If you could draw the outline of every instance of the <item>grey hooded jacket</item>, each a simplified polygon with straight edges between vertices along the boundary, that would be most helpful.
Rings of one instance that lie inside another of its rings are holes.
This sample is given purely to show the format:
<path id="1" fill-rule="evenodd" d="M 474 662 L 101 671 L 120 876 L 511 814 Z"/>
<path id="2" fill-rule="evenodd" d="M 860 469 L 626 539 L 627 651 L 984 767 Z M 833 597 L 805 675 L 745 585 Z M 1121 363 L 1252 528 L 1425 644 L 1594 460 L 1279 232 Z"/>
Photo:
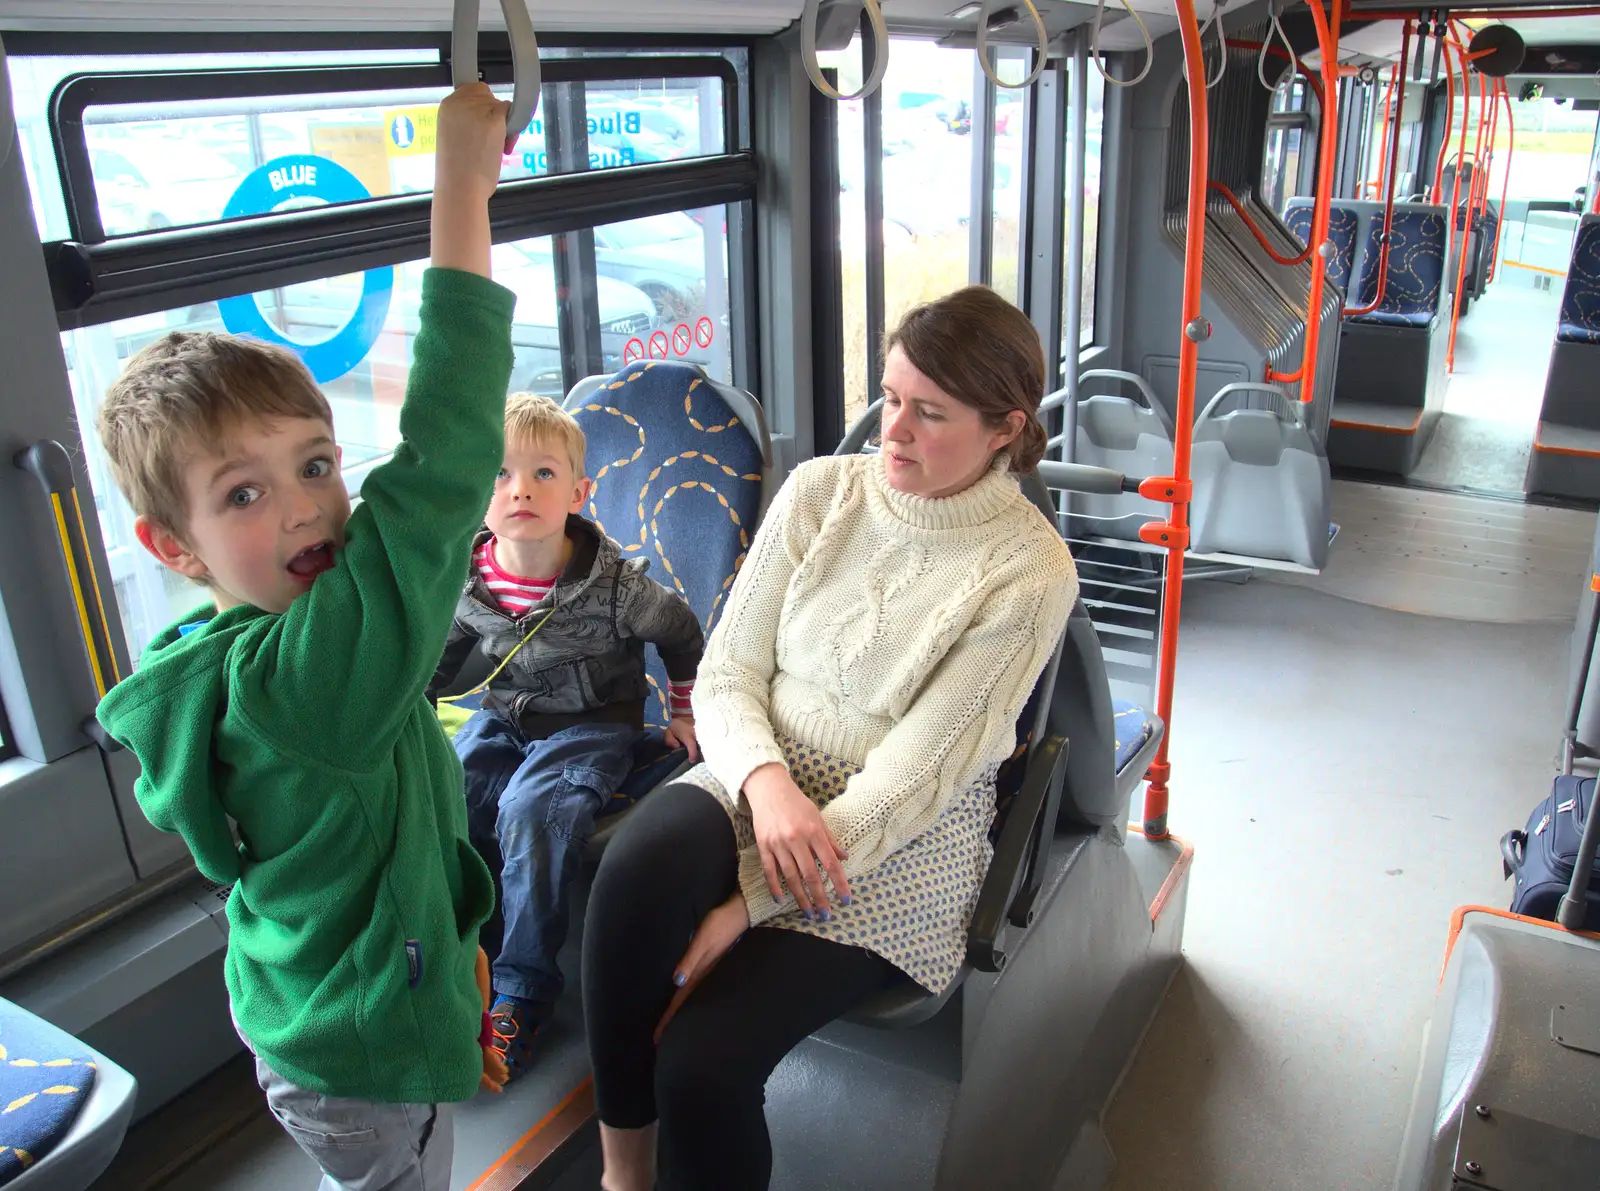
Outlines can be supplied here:
<path id="1" fill-rule="evenodd" d="M 587 519 L 572 514 L 565 530 L 575 549 L 550 595 L 518 619 L 501 610 L 475 568 L 471 568 L 438 669 L 427 690 L 431 701 L 451 683 L 478 644 L 496 666 L 554 606 L 555 611 L 491 683 L 483 705 L 515 723 L 528 739 L 542 738 L 569 726 L 600 721 L 642 726 L 645 701 L 650 695 L 644 659 L 644 643 L 655 644 L 671 681 L 693 680 L 704 645 L 701 626 L 684 598 L 647 576 L 648 559 L 624 558 L 618 545 Z M 474 538 L 473 552 L 492 535 L 486 528 Z"/>

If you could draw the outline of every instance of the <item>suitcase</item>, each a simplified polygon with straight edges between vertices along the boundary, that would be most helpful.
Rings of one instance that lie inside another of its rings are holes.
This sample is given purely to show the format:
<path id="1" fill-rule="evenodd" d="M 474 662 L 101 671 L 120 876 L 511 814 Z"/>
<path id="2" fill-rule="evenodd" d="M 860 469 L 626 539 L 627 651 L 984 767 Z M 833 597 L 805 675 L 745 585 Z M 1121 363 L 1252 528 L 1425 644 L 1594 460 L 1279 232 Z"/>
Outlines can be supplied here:
<path id="1" fill-rule="evenodd" d="M 1596 780 L 1568 775 L 1557 776 L 1551 794 L 1533 810 L 1525 830 L 1514 830 L 1504 835 L 1501 844 L 1505 875 L 1516 879 L 1510 908 L 1514 913 L 1555 921 L 1560 901 L 1571 883 L 1586 823 L 1593 813 Z M 1600 870 L 1591 869 L 1582 929 L 1600 930 Z"/>
<path id="2" fill-rule="evenodd" d="M 1536 806 L 1524 830 L 1508 832 L 1500 841 L 1505 877 L 1515 877 L 1515 890 L 1510 908 L 1513 913 L 1554 921 L 1569 930 L 1600 930 L 1600 872 L 1596 872 L 1596 854 L 1600 849 L 1600 816 L 1595 803 L 1597 780 L 1573 776 L 1579 714 L 1600 627 L 1600 577 L 1599 573 L 1591 580 L 1591 591 L 1597 593 L 1590 606 L 1581 662 L 1569 694 L 1568 714 L 1561 750 L 1561 770 L 1548 797 Z"/>

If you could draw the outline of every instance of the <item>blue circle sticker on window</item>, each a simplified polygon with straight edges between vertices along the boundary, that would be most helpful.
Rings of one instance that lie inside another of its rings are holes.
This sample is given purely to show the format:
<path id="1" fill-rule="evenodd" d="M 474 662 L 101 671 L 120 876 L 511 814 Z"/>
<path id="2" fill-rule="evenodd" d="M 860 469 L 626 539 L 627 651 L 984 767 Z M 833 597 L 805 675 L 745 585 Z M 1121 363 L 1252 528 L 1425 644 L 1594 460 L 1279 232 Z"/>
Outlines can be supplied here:
<path id="1" fill-rule="evenodd" d="M 395 269 L 386 266 L 364 272 L 360 299 L 352 317 L 330 339 L 314 344 L 300 344 L 288 338 L 265 316 L 253 295 L 234 296 L 218 302 L 222 321 L 228 331 L 290 348 L 300 356 L 318 383 L 326 383 L 348 373 L 366 356 L 384 327 L 392 298 Z M 296 154 L 279 157 L 249 173 L 234 191 L 222 213 L 224 219 L 268 213 L 293 200 L 315 199 L 330 204 L 370 198 L 370 193 L 356 176 L 333 160 L 317 156 Z"/>

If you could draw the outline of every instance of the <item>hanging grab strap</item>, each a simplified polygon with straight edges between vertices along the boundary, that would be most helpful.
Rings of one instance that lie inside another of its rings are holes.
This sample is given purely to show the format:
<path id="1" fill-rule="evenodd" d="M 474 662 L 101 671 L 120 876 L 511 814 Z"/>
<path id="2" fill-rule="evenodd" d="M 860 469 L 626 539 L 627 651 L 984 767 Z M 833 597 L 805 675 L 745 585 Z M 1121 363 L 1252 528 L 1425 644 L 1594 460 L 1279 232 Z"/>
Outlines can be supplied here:
<path id="1" fill-rule="evenodd" d="M 878 0 L 862 0 L 874 37 L 873 69 L 860 90 L 852 95 L 845 95 L 828 83 L 822 73 L 817 50 L 817 25 L 822 0 L 806 0 L 801 23 L 801 56 L 804 67 L 814 87 L 829 99 L 848 102 L 864 98 L 877 90 L 886 75 L 889 59 L 889 36 Z"/>
<path id="2" fill-rule="evenodd" d="M 1145 60 L 1143 68 L 1135 77 L 1124 80 L 1113 77 L 1106 68 L 1100 46 L 1100 39 L 1106 0 L 1097 0 L 1096 14 L 1092 26 L 1092 59 L 1106 82 L 1116 86 L 1133 86 L 1142 81 L 1149 73 L 1153 64 L 1153 40 L 1141 17 L 1128 0 L 1122 0 L 1123 6 L 1136 23 L 1143 37 L 1145 45 Z"/>
<path id="3" fill-rule="evenodd" d="M 981 67 L 991 82 L 1002 89 L 1019 90 L 1031 86 L 1043 72 L 1047 63 L 1049 38 L 1044 22 L 1033 0 L 1024 0 L 1035 27 L 1037 42 L 1037 54 L 1033 70 L 1025 79 L 1018 83 L 1007 83 L 1000 78 L 990 63 L 988 52 L 988 28 L 991 9 L 997 0 L 983 0 L 978 17 L 976 48 Z"/>
<path id="4" fill-rule="evenodd" d="M 538 44 L 525 0 L 500 0 L 510 43 L 514 76 L 514 92 L 507 118 L 508 138 L 516 138 L 527 128 L 539 103 L 542 81 Z M 451 58 L 453 85 L 458 87 L 479 81 L 478 56 L 479 0 L 455 0 Z"/>
<path id="5" fill-rule="evenodd" d="M 1279 7 L 1275 0 L 1269 6 L 1270 26 L 1264 38 L 1258 58 L 1257 69 L 1258 79 L 1264 87 L 1270 91 L 1276 91 L 1277 82 L 1269 82 L 1264 73 L 1264 67 L 1267 54 L 1271 48 L 1274 34 L 1280 39 L 1289 59 L 1290 68 L 1298 72 L 1302 69 L 1292 45 L 1289 41 L 1280 21 Z"/>

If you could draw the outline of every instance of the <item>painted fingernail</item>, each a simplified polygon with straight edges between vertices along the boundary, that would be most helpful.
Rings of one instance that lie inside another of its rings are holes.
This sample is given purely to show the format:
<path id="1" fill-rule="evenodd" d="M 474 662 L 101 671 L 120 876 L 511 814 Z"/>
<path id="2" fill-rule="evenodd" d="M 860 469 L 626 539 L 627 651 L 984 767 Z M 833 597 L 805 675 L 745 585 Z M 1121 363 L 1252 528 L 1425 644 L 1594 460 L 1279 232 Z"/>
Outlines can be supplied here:
<path id="1" fill-rule="evenodd" d="M 831 922 L 833 918 L 833 914 L 829 911 L 825 910 L 821 914 L 822 921 L 827 922 Z"/>
<path id="2" fill-rule="evenodd" d="M 673 979 L 675 986 L 682 987 L 686 984 L 686 976 L 682 973 L 675 973 Z"/>
<path id="3" fill-rule="evenodd" d="M 853 904 L 853 898 L 848 895 L 841 898 L 842 905 L 849 906 Z"/>
<path id="4" fill-rule="evenodd" d="M 807 921 L 815 921 L 815 915 L 813 911 L 804 909 L 803 915 Z"/>

